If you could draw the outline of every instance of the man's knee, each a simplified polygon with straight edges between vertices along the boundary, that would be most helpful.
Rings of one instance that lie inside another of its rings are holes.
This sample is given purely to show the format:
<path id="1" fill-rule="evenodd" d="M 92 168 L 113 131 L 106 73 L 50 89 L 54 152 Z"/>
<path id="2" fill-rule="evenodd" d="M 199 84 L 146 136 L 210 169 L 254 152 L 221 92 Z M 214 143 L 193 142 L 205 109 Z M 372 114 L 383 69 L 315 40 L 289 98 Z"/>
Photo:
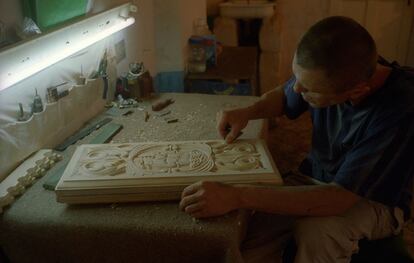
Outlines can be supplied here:
<path id="1" fill-rule="evenodd" d="M 335 231 L 339 229 L 339 222 L 337 222 L 337 218 L 329 217 L 310 217 L 297 220 L 294 229 L 294 233 L 295 239 L 298 245 L 316 246 L 320 246 L 322 242 L 326 239 L 332 239 Z"/>
<path id="2" fill-rule="evenodd" d="M 297 245 L 296 260 L 295 262 L 349 262 L 353 252 L 357 249 L 357 244 L 358 240 L 350 237 L 351 231 L 344 224 L 343 217 L 309 217 L 297 221 L 294 230 L 295 241 Z"/>

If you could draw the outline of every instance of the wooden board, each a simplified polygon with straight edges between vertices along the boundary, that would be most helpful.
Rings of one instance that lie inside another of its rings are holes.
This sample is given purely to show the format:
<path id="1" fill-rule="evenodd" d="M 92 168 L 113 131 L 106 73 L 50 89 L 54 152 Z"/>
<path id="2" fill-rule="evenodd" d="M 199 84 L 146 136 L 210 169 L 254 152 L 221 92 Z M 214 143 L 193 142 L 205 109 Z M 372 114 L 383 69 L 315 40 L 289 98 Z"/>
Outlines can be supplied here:
<path id="1" fill-rule="evenodd" d="M 63 175 L 56 188 L 57 201 L 67 203 L 101 203 L 168 200 L 179 199 L 181 191 L 188 185 L 201 180 L 208 180 L 234 184 L 281 184 L 280 175 L 263 140 L 239 140 L 232 144 L 226 144 L 221 140 L 206 141 L 159 142 L 92 145 L 82 145 L 77 148 Z"/>
<path id="2" fill-rule="evenodd" d="M 63 151 L 68 147 L 73 144 L 85 137 L 94 131 L 98 129 L 113 120 L 111 119 L 113 118 L 106 118 L 102 120 L 101 120 L 89 125 L 78 132 L 71 136 L 67 139 L 61 144 L 56 147 L 55 150 L 59 151 Z"/>

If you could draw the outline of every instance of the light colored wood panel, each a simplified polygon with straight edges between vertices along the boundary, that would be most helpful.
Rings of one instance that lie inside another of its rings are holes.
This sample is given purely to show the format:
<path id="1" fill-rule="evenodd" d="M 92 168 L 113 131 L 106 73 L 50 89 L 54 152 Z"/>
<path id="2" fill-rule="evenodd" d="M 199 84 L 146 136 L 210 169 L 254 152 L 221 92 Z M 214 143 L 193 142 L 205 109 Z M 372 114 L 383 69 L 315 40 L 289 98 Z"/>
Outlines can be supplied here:
<path id="1" fill-rule="evenodd" d="M 239 140 L 231 144 L 227 144 L 221 140 L 213 141 L 196 141 L 113 144 L 83 145 L 78 147 L 73 156 L 56 188 L 57 199 L 61 202 L 82 203 L 119 202 L 173 200 L 178 198 L 180 193 L 186 186 L 201 180 L 209 180 L 232 184 L 282 184 L 282 179 L 263 140 Z"/>

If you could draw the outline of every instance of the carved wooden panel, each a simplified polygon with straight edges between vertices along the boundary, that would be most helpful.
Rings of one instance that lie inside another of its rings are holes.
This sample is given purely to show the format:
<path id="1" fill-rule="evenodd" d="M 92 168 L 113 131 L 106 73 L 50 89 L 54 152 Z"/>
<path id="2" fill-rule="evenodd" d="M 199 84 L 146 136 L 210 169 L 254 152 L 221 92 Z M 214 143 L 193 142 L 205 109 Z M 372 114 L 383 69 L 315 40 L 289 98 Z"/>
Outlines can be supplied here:
<path id="1" fill-rule="evenodd" d="M 239 183 L 266 183 L 281 184 L 281 179 L 264 143 L 259 140 L 240 140 L 232 144 L 226 144 L 221 140 L 219 141 L 201 141 L 142 143 L 87 145 L 79 146 L 75 152 L 56 188 L 57 197 L 58 201 L 70 203 L 89 203 L 135 201 L 166 200 L 179 198 L 181 192 L 184 187 L 199 180 L 211 180 L 234 184 Z"/>

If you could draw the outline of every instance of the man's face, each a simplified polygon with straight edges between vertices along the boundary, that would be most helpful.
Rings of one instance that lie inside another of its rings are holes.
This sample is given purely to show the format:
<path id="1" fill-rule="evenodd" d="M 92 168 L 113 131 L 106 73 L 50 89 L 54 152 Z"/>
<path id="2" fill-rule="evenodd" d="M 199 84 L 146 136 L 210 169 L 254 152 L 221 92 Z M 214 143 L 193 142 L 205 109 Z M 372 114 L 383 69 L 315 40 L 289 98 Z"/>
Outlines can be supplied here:
<path id="1" fill-rule="evenodd" d="M 300 66 L 296 63 L 296 56 L 293 61 L 292 69 L 294 74 L 296 78 L 296 81 L 293 88 L 296 93 L 300 93 L 305 101 L 309 102 L 309 105 L 315 108 L 322 108 L 342 103 L 349 100 L 352 89 L 348 89 L 342 92 L 338 92 L 332 81 L 327 78 L 324 71 L 317 69 L 314 70 L 310 69 L 305 69 Z"/>

